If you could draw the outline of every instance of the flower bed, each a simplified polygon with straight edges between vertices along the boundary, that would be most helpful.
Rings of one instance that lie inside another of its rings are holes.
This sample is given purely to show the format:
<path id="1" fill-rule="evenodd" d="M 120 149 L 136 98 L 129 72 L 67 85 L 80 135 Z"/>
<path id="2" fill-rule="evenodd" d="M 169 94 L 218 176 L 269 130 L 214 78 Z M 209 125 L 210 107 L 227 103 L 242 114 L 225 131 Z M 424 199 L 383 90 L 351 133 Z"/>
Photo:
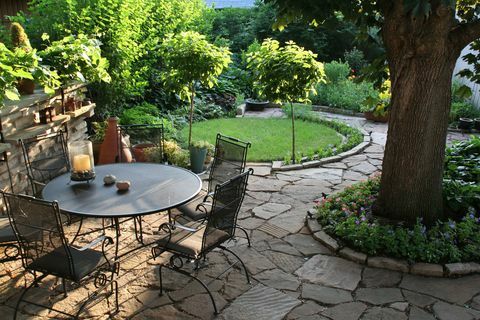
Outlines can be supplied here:
<path id="1" fill-rule="evenodd" d="M 385 255 L 408 260 L 410 262 L 445 263 L 480 261 L 480 137 L 472 137 L 472 139 L 454 144 L 451 148 L 447 149 L 444 178 L 444 197 L 451 217 L 456 218 L 445 221 L 440 221 L 429 227 L 425 226 L 419 218 L 413 226 L 387 222 L 373 216 L 371 210 L 379 191 L 380 176 L 377 176 L 345 189 L 342 193 L 332 196 L 317 203 L 318 217 L 319 222 L 327 233 L 337 238 L 345 244 L 359 251 L 372 255 Z"/>

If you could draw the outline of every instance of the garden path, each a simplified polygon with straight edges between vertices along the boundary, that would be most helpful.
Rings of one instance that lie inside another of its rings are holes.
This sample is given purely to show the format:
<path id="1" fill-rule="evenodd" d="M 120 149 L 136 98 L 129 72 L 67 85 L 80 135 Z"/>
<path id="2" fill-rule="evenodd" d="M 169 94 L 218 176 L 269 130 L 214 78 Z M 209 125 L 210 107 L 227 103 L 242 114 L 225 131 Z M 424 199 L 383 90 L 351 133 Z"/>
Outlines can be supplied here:
<path id="1" fill-rule="evenodd" d="M 314 240 L 305 226 L 305 214 L 322 192 L 330 194 L 380 171 L 387 126 L 363 121 L 362 119 L 335 115 L 336 117 L 372 132 L 373 143 L 361 154 L 317 168 L 286 172 L 271 173 L 269 164 L 248 164 L 256 170 L 250 181 L 244 203 L 239 216 L 239 223 L 251 233 L 253 244 L 251 248 L 247 247 L 245 239 L 241 238 L 230 244 L 231 248 L 242 257 L 253 277 L 252 284 L 246 284 L 244 275 L 235 268 L 215 279 L 231 259 L 218 252 L 212 252 L 208 260 L 208 267 L 199 270 L 199 277 L 209 282 L 220 310 L 219 320 L 264 320 L 296 319 L 303 320 L 410 319 L 415 320 L 480 319 L 480 275 L 472 275 L 457 279 L 428 278 L 360 265 L 334 255 L 330 250 Z M 119 278 L 121 311 L 113 319 L 213 319 L 213 310 L 206 294 L 200 286 L 181 275 L 167 271 L 164 278 L 167 294 L 158 297 L 158 262 L 152 261 L 148 249 L 143 249 L 122 261 Z M 24 281 L 19 262 L 6 263 L 0 271 L 0 313 L 3 319 L 9 318 Z M 65 300 L 61 294 L 50 299 L 64 310 L 77 306 L 85 291 L 78 287 Z M 44 319 L 59 317 L 37 307 L 22 307 L 24 318 Z M 84 315 L 93 319 L 108 319 L 106 302 L 102 302 L 88 308 Z M 132 223 L 125 223 L 123 227 L 122 246 L 135 245 Z M 153 235 L 150 226 L 157 226 L 166 218 L 160 215 L 146 217 L 146 235 Z M 39 300 L 46 300 L 44 287 L 34 289 L 33 295 Z M 51 288 L 56 284 L 49 280 Z"/>

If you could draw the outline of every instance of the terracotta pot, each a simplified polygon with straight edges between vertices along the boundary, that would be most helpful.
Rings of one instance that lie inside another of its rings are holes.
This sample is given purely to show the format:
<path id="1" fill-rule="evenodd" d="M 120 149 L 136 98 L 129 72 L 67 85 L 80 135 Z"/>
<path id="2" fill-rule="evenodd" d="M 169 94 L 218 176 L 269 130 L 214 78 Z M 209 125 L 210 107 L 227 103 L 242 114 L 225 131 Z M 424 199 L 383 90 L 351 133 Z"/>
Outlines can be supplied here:
<path id="1" fill-rule="evenodd" d="M 102 143 L 102 142 L 97 141 L 93 141 L 92 144 L 94 160 L 94 164 L 97 165 L 99 160 L 100 151 Z"/>
<path id="2" fill-rule="evenodd" d="M 155 145 L 151 143 L 140 143 L 142 144 L 137 144 L 133 146 L 132 147 L 132 151 L 136 162 L 146 162 L 145 154 L 144 153 L 144 149 L 148 148 L 155 147 Z"/>
<path id="3" fill-rule="evenodd" d="M 364 117 L 368 120 L 376 122 L 381 122 L 385 123 L 388 122 L 389 113 L 388 115 L 388 113 L 382 116 L 375 115 L 374 112 L 370 111 L 368 112 L 364 112 Z"/>
<path id="4" fill-rule="evenodd" d="M 16 87 L 20 94 L 33 94 L 35 89 L 35 83 L 33 80 L 29 79 L 25 79 L 21 78 L 23 79 L 18 80 L 17 85 Z"/>
<path id="5" fill-rule="evenodd" d="M 104 140 L 102 143 L 100 151 L 99 159 L 98 164 L 104 164 L 114 163 L 118 160 L 119 140 L 119 133 L 117 128 L 118 122 L 118 118 L 114 117 L 110 117 L 108 120 L 108 124 L 104 138 Z"/>

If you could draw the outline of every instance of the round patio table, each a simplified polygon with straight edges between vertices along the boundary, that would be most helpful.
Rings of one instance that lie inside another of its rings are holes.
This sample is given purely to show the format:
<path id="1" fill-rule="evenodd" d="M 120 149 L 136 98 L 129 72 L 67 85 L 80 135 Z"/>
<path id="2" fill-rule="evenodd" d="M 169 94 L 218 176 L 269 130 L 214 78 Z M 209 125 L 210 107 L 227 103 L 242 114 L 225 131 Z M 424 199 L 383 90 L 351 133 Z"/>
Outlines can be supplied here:
<path id="1" fill-rule="evenodd" d="M 192 172 L 179 167 L 150 163 L 138 163 L 133 163 L 100 165 L 95 167 L 96 179 L 89 182 L 78 182 L 70 181 L 70 173 L 64 174 L 50 181 L 42 191 L 42 195 L 45 200 L 58 201 L 60 209 L 64 212 L 69 214 L 87 217 L 112 218 L 132 217 L 146 215 L 175 208 L 191 200 L 200 192 L 202 184 L 200 178 Z M 128 180 L 132 183 L 128 191 L 118 191 L 115 185 L 104 185 L 103 177 L 110 174 L 114 175 L 118 180 Z"/>
<path id="2" fill-rule="evenodd" d="M 163 211 L 168 211 L 171 222 L 170 209 L 177 207 L 191 200 L 200 192 L 202 185 L 201 179 L 194 173 L 182 168 L 160 164 L 136 162 L 138 163 L 121 163 L 95 166 L 96 179 L 88 182 L 75 182 L 70 180 L 70 173 L 63 174 L 48 182 L 42 191 L 43 199 L 51 201 L 56 200 L 62 212 L 72 215 L 83 217 L 112 218 L 114 222 L 116 231 L 116 246 L 115 255 L 118 259 L 118 248 L 120 233 L 120 225 L 119 218 L 134 218 L 135 226 L 135 234 L 138 241 L 143 244 L 141 216 L 156 213 Z M 103 178 L 107 175 L 114 175 L 118 180 L 127 180 L 132 183 L 128 191 L 118 191 L 115 185 L 104 185 Z M 79 229 L 75 238 L 79 235 L 81 223 Z M 137 233 L 137 222 L 140 229 Z"/>

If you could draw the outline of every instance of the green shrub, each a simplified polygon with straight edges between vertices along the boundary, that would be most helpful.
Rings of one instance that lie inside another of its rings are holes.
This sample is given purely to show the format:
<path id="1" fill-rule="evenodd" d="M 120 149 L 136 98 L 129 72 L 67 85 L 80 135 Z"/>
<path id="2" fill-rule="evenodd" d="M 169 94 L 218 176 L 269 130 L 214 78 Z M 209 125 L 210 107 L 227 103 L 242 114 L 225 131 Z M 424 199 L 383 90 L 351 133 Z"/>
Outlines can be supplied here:
<path id="1" fill-rule="evenodd" d="M 469 102 L 464 101 L 462 102 L 453 102 L 451 106 L 450 117 L 450 122 L 454 122 L 459 120 L 461 118 L 475 118 L 480 117 L 480 109 L 477 109 L 473 104 Z"/>
<path id="2" fill-rule="evenodd" d="M 329 83 L 337 83 L 346 80 L 347 78 L 350 74 L 351 69 L 348 63 L 333 61 L 324 65 L 324 69 L 328 84 Z"/>
<path id="3" fill-rule="evenodd" d="M 344 56 L 344 58 L 346 62 L 351 67 L 353 74 L 357 75 L 360 73 L 361 69 L 365 67 L 367 64 L 367 62 L 364 56 L 363 52 L 354 47 L 354 48 L 348 51 L 345 51 Z"/>
<path id="4" fill-rule="evenodd" d="M 128 109 L 125 109 L 120 117 L 120 122 L 122 125 L 139 124 L 158 124 L 163 122 L 160 117 L 158 108 L 152 104 L 146 103 L 142 103 L 142 104 L 132 107 Z"/>
<path id="5" fill-rule="evenodd" d="M 480 260 L 480 217 L 472 210 L 465 212 L 463 218 L 459 221 L 450 220 L 437 222 L 429 227 L 423 224 L 420 218 L 412 227 L 399 224 L 389 224 L 376 219 L 371 213 L 371 208 L 375 201 L 378 194 L 380 184 L 379 176 L 347 188 L 340 193 L 317 202 L 318 219 L 327 233 L 337 237 L 348 246 L 365 253 L 372 255 L 386 255 L 407 260 L 411 262 L 444 263 L 475 261 Z"/>
<path id="6" fill-rule="evenodd" d="M 466 212 L 471 206 L 476 210 L 480 210 L 480 137 L 472 136 L 471 140 L 467 140 L 453 144 L 446 152 L 445 162 L 444 183 L 444 197 L 449 208 L 456 214 Z"/>
<path id="7" fill-rule="evenodd" d="M 364 101 L 371 96 L 377 96 L 379 95 L 378 91 L 373 88 L 373 84 L 368 82 L 363 82 L 357 83 L 350 80 L 345 80 L 335 83 L 321 84 L 317 85 L 316 90 L 317 91 L 316 95 L 312 95 L 310 98 L 313 104 L 322 105 L 349 110 L 356 112 L 360 112 Z"/>

